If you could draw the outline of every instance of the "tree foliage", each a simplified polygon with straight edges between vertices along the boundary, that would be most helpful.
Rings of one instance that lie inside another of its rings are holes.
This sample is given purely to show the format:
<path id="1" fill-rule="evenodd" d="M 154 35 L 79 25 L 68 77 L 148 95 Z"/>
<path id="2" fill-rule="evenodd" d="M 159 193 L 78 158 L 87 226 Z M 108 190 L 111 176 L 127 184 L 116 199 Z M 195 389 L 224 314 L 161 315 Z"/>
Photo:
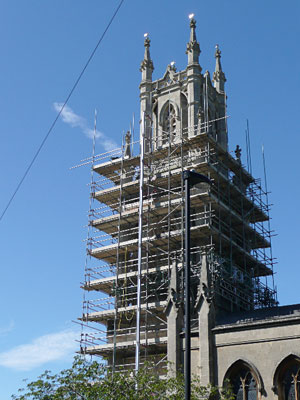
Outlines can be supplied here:
<path id="1" fill-rule="evenodd" d="M 182 374 L 178 374 L 176 378 L 168 377 L 161 378 L 150 364 L 140 369 L 139 373 L 134 375 L 133 371 L 124 370 L 113 373 L 106 367 L 95 361 L 90 362 L 81 357 L 75 357 L 72 367 L 53 375 L 50 371 L 45 371 L 36 381 L 28 383 L 25 389 L 20 389 L 18 395 L 13 395 L 11 399 L 18 400 L 132 400 L 182 400 L 184 397 L 184 378 Z M 222 400 L 233 400 L 230 390 L 220 391 L 216 388 L 211 386 L 207 387 L 201 386 L 197 378 L 193 379 L 191 390 L 192 394 L 191 400 L 195 400 L 218 396 Z"/>

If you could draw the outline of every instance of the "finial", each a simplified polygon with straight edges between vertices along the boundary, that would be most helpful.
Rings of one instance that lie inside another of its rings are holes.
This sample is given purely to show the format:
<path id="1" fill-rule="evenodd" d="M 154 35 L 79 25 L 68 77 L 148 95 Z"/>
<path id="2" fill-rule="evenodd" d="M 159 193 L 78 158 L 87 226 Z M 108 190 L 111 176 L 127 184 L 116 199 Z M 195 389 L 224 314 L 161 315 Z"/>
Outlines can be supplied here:
<path id="1" fill-rule="evenodd" d="M 144 35 L 145 40 L 144 41 L 144 46 L 146 49 L 149 48 L 150 46 L 150 41 L 151 43 L 149 36 L 148 32 L 147 34 L 146 32 Z M 150 57 L 150 54 L 147 53 L 146 55 L 146 50 L 145 51 L 145 57 Z"/>
<path id="2" fill-rule="evenodd" d="M 154 68 L 153 63 L 150 56 L 150 40 L 149 35 L 150 34 L 146 33 L 144 35 L 145 40 L 144 41 L 145 52 L 144 53 L 144 58 L 142 62 L 141 63 L 140 71 L 142 72 L 146 70 L 150 71 L 151 75 Z"/>
<path id="3" fill-rule="evenodd" d="M 199 62 L 198 58 L 201 51 L 200 52 L 200 47 L 196 37 L 196 21 L 194 18 L 194 14 L 192 13 L 193 14 L 189 14 L 190 26 L 190 40 L 188 44 L 187 45 L 187 49 L 186 53 L 188 54 L 188 64 L 198 64 Z"/>
<path id="4" fill-rule="evenodd" d="M 193 14 L 189 14 L 190 24 L 191 31 L 190 34 L 190 42 L 195 42 L 196 40 L 196 34 L 195 30 L 196 26 L 196 20 L 194 18 L 194 14 L 192 13 Z"/>
<path id="5" fill-rule="evenodd" d="M 219 46 L 219 44 L 216 44 L 215 46 L 216 52 L 215 50 L 216 65 L 215 72 L 219 72 L 222 71 L 221 62 L 220 60 L 221 56 L 221 52 Z"/>
<path id="6" fill-rule="evenodd" d="M 219 48 L 219 44 L 216 44 L 215 47 L 216 51 L 215 52 L 215 58 L 221 58 L 221 52 Z"/>
<path id="7" fill-rule="evenodd" d="M 194 15 L 196 14 L 192 13 L 190 14 L 188 15 L 190 16 L 188 16 L 190 20 L 190 28 L 196 28 L 196 20 L 194 19 Z"/>
<path id="8" fill-rule="evenodd" d="M 175 61 L 173 61 L 171 62 L 169 67 L 171 68 L 169 69 L 173 71 L 176 72 L 176 68 L 175 63 L 176 65 Z"/>
<path id="9" fill-rule="evenodd" d="M 151 42 L 149 38 L 149 34 L 147 33 L 145 33 L 144 36 L 145 40 L 144 41 L 144 46 L 146 47 L 150 47 L 150 42 Z"/>
<path id="10" fill-rule="evenodd" d="M 215 49 L 216 49 L 215 52 L 216 63 L 215 70 L 213 75 L 213 79 L 214 85 L 218 92 L 223 92 L 224 90 L 224 84 L 226 81 L 225 75 L 223 71 L 222 72 L 221 59 L 221 52 L 218 44 L 216 44 Z"/>

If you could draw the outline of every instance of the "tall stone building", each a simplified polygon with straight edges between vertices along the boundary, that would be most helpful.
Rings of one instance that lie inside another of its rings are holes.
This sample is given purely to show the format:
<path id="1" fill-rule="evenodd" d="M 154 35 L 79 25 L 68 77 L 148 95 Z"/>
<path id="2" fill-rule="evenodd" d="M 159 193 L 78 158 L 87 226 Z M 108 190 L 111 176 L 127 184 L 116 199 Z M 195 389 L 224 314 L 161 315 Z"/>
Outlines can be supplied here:
<path id="1" fill-rule="evenodd" d="M 299 398 L 300 338 L 300 305 L 278 307 L 273 282 L 273 267 L 268 198 L 259 179 L 255 179 L 242 163 L 241 148 L 237 145 L 233 156 L 228 150 L 225 83 L 226 79 L 221 64 L 221 52 L 217 45 L 215 53 L 216 66 L 212 78 L 207 70 L 204 74 L 199 62 L 200 47 L 196 37 L 196 23 L 193 17 L 190 21 L 190 37 L 187 46 L 187 68 L 177 72 L 174 62 L 168 65 L 163 78 L 152 80 L 154 66 L 150 54 L 150 40 L 146 35 L 144 58 L 140 67 L 142 78 L 140 86 L 141 125 L 138 154 L 131 132 L 127 133 L 121 148 L 103 155 L 93 156 L 88 254 L 92 264 L 87 263 L 84 287 L 88 300 L 84 301 L 82 324 L 88 328 L 82 335 L 81 348 L 84 353 L 105 357 L 112 368 L 134 368 L 137 350 L 141 364 L 150 357 L 155 362 L 160 373 L 166 372 L 166 362 L 170 362 L 169 373 L 175 373 L 182 368 L 185 343 L 183 298 L 184 288 L 184 192 L 182 174 L 184 170 L 193 170 L 207 176 L 212 182 L 211 187 L 204 184 L 196 185 L 191 191 L 191 298 L 192 372 L 200 376 L 202 384 L 212 383 L 222 386 L 227 379 L 231 381 L 238 399 L 251 399 L 265 397 L 286 399 Z"/>

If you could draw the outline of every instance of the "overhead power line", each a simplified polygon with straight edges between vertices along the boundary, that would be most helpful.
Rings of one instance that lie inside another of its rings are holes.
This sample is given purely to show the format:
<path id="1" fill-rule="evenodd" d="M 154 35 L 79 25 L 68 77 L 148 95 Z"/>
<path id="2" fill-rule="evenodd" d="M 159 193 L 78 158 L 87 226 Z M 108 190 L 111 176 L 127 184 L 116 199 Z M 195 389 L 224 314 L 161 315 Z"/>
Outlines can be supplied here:
<path id="1" fill-rule="evenodd" d="M 25 171 L 17 186 L 9 200 L 0 217 L 0 221 L 2 220 L 13 200 L 23 183 L 26 177 L 30 171 L 39 154 L 47 140 L 58 120 L 68 102 L 79 83 L 87 68 L 95 54 L 116 16 L 124 1 L 125 0 L 121 0 L 119 4 L 113 14 L 105 29 L 88 59 L 75 82 L 70 91 L 57 115 L 51 125 L 42 141 Z"/>

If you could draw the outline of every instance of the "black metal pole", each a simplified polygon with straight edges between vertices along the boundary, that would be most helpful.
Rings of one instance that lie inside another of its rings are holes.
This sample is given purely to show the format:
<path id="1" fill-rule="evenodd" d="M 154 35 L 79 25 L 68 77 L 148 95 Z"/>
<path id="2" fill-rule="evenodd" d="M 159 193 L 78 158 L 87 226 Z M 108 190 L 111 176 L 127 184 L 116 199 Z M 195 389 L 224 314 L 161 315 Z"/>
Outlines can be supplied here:
<path id="1" fill-rule="evenodd" d="M 191 348 L 190 325 L 190 179 L 189 174 L 184 175 L 185 191 L 185 348 L 184 367 L 185 389 L 185 400 L 190 400 L 191 394 Z"/>
<path id="2" fill-rule="evenodd" d="M 185 392 L 185 400 L 190 400 L 191 396 L 191 340 L 190 317 L 190 310 L 191 306 L 190 297 L 190 187 L 202 182 L 211 185 L 212 183 L 209 178 L 194 171 L 187 170 L 182 172 L 184 173 L 182 177 L 184 182 L 185 196 L 185 343 L 184 366 Z"/>

